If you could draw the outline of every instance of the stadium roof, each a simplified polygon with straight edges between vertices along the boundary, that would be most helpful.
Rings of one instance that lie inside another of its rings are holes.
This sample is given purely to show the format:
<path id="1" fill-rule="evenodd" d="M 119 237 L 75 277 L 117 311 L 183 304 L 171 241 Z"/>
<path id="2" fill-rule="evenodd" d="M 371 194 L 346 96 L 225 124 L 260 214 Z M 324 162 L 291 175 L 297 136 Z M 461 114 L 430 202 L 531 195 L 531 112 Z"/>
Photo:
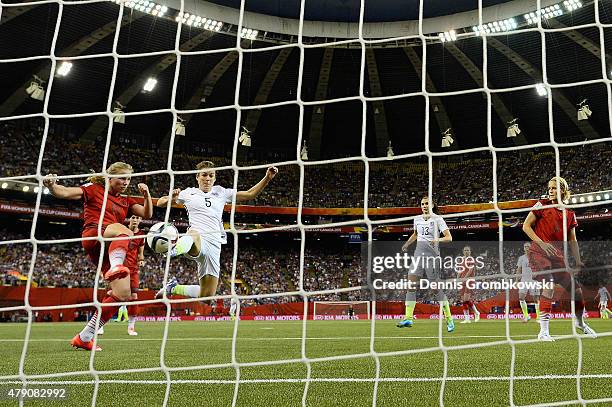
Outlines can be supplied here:
<path id="1" fill-rule="evenodd" d="M 304 20 L 316 21 L 355 22 L 359 21 L 360 0 L 305 0 Z M 419 18 L 419 0 L 398 1 L 394 0 L 365 0 L 364 20 L 370 22 L 386 22 L 408 20 L 415 20 Z M 249 0 L 245 2 L 245 11 L 286 18 L 299 19 L 301 0 Z M 424 17 L 427 18 L 443 16 L 477 9 L 477 3 L 473 0 L 425 0 L 424 5 Z M 240 8 L 241 0 L 208 0 L 212 3 L 233 8 Z M 486 0 L 482 2 L 484 7 L 500 4 L 511 0 Z"/>
<path id="2" fill-rule="evenodd" d="M 601 60 L 600 32 L 609 50 L 610 30 L 592 26 L 595 21 L 593 3 L 585 3 L 582 8 L 544 21 L 544 28 L 581 27 L 544 34 L 546 66 L 542 66 L 542 34 L 524 23 L 516 34 L 498 33 L 487 38 L 487 71 L 483 73 L 483 38 L 468 30 L 455 41 L 442 43 L 433 36 L 426 44 L 426 89 L 427 93 L 471 91 L 463 94 L 430 95 L 429 143 L 432 151 L 440 151 L 440 133 L 450 127 L 457 142 L 453 148 L 487 147 L 487 93 L 479 90 L 486 75 L 491 95 L 492 104 L 490 125 L 493 145 L 501 147 L 524 143 L 542 143 L 550 141 L 547 98 L 538 96 L 533 86 L 542 81 L 545 68 L 549 84 L 564 86 L 551 91 L 555 141 L 573 141 L 610 136 L 609 111 L 609 83 L 602 77 L 610 75 L 612 57 Z M 118 100 L 127 105 L 126 113 L 162 109 L 154 115 L 128 116 L 125 125 L 115 125 L 113 132 L 137 134 L 158 146 L 168 137 L 172 125 L 171 98 L 176 67 L 174 50 L 177 25 L 174 18 L 158 18 L 126 7 L 117 41 L 118 67 L 113 90 L 113 43 L 119 7 L 111 2 L 64 5 L 55 48 L 57 56 L 71 58 L 74 66 L 68 76 L 54 78 L 47 111 L 53 115 L 85 114 L 77 118 L 53 118 L 51 122 L 63 122 L 75 127 L 77 136 L 92 139 L 106 135 L 107 118 L 99 113 Z M 240 121 L 253 131 L 253 148 L 296 151 L 300 110 L 297 102 L 300 53 L 297 47 L 278 48 L 274 33 L 261 33 L 255 41 L 243 40 L 243 59 L 230 49 L 236 46 L 235 26 L 225 27 L 218 33 L 183 24 L 179 41 L 182 51 L 208 51 L 212 53 L 182 55 L 177 79 L 175 107 L 184 110 L 216 108 L 217 110 L 183 115 L 188 120 L 185 141 L 232 146 L 236 130 L 234 103 L 239 62 L 240 78 L 239 105 L 266 105 L 263 109 L 244 110 Z M 371 156 L 384 156 L 389 139 L 396 155 L 425 150 L 425 98 L 422 92 L 421 70 L 424 47 L 420 41 L 410 43 L 390 41 L 369 48 L 366 53 L 363 92 L 366 97 L 383 98 L 367 102 L 366 151 Z M 362 134 L 360 87 L 361 49 L 337 44 L 328 47 L 307 48 L 304 53 L 301 98 L 305 100 L 303 134 L 313 158 L 359 155 Z M 54 41 L 58 4 L 48 4 L 4 8 L 0 25 L 0 47 L 3 59 L 21 58 L 17 61 L 0 63 L 0 116 L 42 113 L 43 104 L 24 93 L 34 73 L 48 82 L 51 62 L 47 56 Z M 297 1 L 269 2 L 248 0 L 247 5 L 253 12 L 292 17 Z M 392 1 L 366 2 L 373 22 L 389 13 L 407 19 L 415 7 L 405 7 L 405 15 L 393 13 Z M 323 1 L 318 18 L 314 8 L 312 18 L 336 19 L 333 10 L 354 8 L 358 1 Z M 444 1 L 427 1 L 431 17 L 466 9 L 471 1 L 453 2 L 455 8 L 443 8 Z M 524 140 L 506 139 L 506 121 L 518 117 Z M 577 103 L 586 98 L 593 114 L 588 121 L 576 121 Z M 599 19 L 604 24 L 612 23 L 612 1 L 599 2 Z M 142 84 L 151 75 L 159 81 L 153 92 L 142 92 Z M 214 0 L 224 6 L 236 6 L 236 1 Z M 315 102 L 343 98 L 349 99 L 333 103 Z M 318 2 L 308 0 L 309 7 Z"/>

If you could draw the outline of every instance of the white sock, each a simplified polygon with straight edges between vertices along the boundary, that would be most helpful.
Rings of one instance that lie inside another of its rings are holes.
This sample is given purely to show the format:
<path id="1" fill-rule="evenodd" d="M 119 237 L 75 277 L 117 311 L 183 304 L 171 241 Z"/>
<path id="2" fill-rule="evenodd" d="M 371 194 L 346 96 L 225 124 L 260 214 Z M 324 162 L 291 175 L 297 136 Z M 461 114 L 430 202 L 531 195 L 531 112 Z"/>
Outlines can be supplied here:
<path id="1" fill-rule="evenodd" d="M 477 309 L 475 305 L 472 305 L 472 309 L 475 315 L 476 314 L 480 314 L 480 313 Z"/>
<path id="2" fill-rule="evenodd" d="M 469 320 L 470 319 L 469 314 L 469 310 L 465 310 L 464 308 L 464 312 L 465 320 Z"/>
<path id="3" fill-rule="evenodd" d="M 123 265 L 126 255 L 126 251 L 122 249 L 116 249 L 109 253 L 109 259 L 111 268 L 112 268 L 118 265 Z"/>
<path id="4" fill-rule="evenodd" d="M 134 330 L 136 319 L 136 317 L 132 315 L 131 314 L 128 318 L 128 330 Z"/>
<path id="5" fill-rule="evenodd" d="M 239 303 L 232 298 L 231 300 L 230 311 L 230 316 L 235 316 L 236 314 L 237 308 Z"/>
<path id="6" fill-rule="evenodd" d="M 96 321 L 98 317 L 98 313 L 96 312 L 88 322 L 81 332 L 79 334 L 80 337 L 83 342 L 89 342 L 94 338 L 95 332 Z M 103 327 L 104 323 L 100 323 L 99 329 Z"/>
<path id="7" fill-rule="evenodd" d="M 549 316 L 547 313 L 541 315 L 539 323 L 540 325 L 540 334 L 545 335 L 549 335 Z"/>

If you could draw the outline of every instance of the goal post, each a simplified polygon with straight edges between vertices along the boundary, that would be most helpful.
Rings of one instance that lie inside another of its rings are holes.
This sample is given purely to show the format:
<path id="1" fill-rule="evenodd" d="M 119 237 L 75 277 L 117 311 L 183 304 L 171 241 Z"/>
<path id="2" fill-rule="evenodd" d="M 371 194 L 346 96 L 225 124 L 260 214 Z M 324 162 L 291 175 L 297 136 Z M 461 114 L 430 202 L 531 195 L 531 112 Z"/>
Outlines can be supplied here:
<path id="1" fill-rule="evenodd" d="M 330 319 L 334 320 L 343 319 L 349 320 L 356 319 L 370 319 L 371 314 L 370 307 L 370 301 L 315 301 L 313 311 L 313 320 L 320 320 Z"/>

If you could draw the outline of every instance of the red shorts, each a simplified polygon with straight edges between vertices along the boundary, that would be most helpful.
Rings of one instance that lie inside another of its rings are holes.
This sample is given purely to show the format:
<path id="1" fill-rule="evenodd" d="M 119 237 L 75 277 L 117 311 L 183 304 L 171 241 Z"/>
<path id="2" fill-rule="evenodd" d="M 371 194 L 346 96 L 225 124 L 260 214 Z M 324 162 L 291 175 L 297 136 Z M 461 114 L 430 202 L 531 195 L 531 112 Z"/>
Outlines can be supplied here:
<path id="1" fill-rule="evenodd" d="M 93 264 L 97 266 L 99 262 L 101 247 L 100 241 L 96 240 L 83 240 L 82 245 L 88 257 Z M 110 267 L 110 263 L 106 251 L 103 256 L 102 266 L 101 271 L 103 278 Z M 97 237 L 98 233 L 97 228 L 92 228 L 82 231 L 82 237 Z M 105 226 L 102 229 L 102 233 L 104 233 Z"/>
<path id="2" fill-rule="evenodd" d="M 471 298 L 473 291 L 473 290 L 468 288 L 464 286 L 460 291 L 460 297 L 462 300 L 465 296 L 469 296 Z"/>

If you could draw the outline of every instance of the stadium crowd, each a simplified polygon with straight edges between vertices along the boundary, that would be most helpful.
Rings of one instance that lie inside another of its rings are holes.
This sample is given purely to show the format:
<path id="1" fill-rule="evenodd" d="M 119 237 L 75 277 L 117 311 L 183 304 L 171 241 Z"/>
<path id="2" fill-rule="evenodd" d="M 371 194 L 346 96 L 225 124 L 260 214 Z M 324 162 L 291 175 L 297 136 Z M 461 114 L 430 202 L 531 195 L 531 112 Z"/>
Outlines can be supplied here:
<path id="1" fill-rule="evenodd" d="M 263 241 L 251 244 L 240 244 L 236 266 L 237 293 L 251 295 L 288 293 L 300 290 L 300 250 L 296 245 L 273 249 Z M 314 243 L 307 245 L 304 258 L 303 289 L 308 292 L 366 286 L 366 272 L 362 269 L 360 245 L 347 245 L 335 247 Z M 93 287 L 96 268 L 86 257 L 80 245 L 76 243 L 38 244 L 32 277 L 39 287 Z M 18 275 L 25 276 L 29 273 L 34 247 L 29 243 L 0 245 L 0 273 L 3 285 L 15 285 L 21 283 Z M 140 289 L 156 290 L 162 287 L 166 258 L 146 250 L 145 264 L 140 271 Z M 167 278 L 176 277 L 182 284 L 196 281 L 195 263 L 182 257 L 171 261 Z M 222 274 L 218 294 L 230 294 L 233 253 L 232 245 L 227 245 L 221 253 Z M 314 295 L 309 300 L 329 301 L 366 300 L 370 294 L 367 289 Z M 479 276 L 500 274 L 498 255 L 492 252 L 485 257 L 485 266 L 477 272 Z M 520 245 L 514 245 L 512 249 L 505 252 L 504 272 L 512 275 L 516 270 L 516 260 L 521 253 Z M 297 296 L 266 297 L 246 302 L 253 304 L 278 303 L 302 300 L 298 295 Z M 482 300 L 496 294 L 496 291 L 481 291 L 477 293 L 477 300 Z M 434 292 L 422 291 L 421 301 L 433 301 Z M 446 270 L 444 278 L 456 278 L 453 270 Z M 459 301 L 458 293 L 450 292 L 451 301 Z M 3 235 L 10 240 L 12 235 L 4 229 Z M 99 286 L 104 286 L 101 279 Z"/>
<path id="2" fill-rule="evenodd" d="M 485 203 L 493 200 L 493 162 L 491 152 L 480 152 L 434 159 L 432 168 L 433 188 L 441 204 Z M 427 159 L 423 157 L 408 159 L 370 163 L 368 206 L 373 207 L 415 206 L 428 187 L 429 177 Z M 361 160 L 334 164 L 306 166 L 304 172 L 303 205 L 307 207 L 363 207 L 365 170 Z M 497 153 L 497 200 L 502 201 L 537 198 L 545 193 L 545 184 L 555 172 L 555 153 L 550 147 L 514 152 Z M 596 144 L 560 149 L 560 173 L 567 178 L 574 193 L 585 193 L 612 189 L 612 152 Z M 44 150 L 41 173 L 56 173 L 61 175 L 84 174 L 101 170 L 105 141 L 101 139 L 92 144 L 78 143 L 77 137 L 63 132 L 56 132 L 50 127 Z M 7 136 L 0 139 L 0 153 L 6 158 L 0 165 L 0 176 L 19 176 L 35 174 L 41 143 L 42 127 L 5 122 L 0 125 L 0 131 Z M 118 138 L 111 143 L 107 162 L 122 161 L 130 163 L 136 172 L 165 170 L 167 151 L 151 147 L 145 148 L 126 136 Z M 285 165 L 280 168 L 282 182 L 271 183 L 264 194 L 258 197 L 256 204 L 263 206 L 298 206 L 300 169 L 298 165 Z M 193 170 L 198 162 L 209 158 L 219 167 L 231 166 L 231 159 L 226 156 L 210 156 L 206 147 L 195 144 L 175 151 L 171 167 L 178 171 Z M 166 195 L 170 187 L 170 174 L 154 174 L 135 178 L 130 193 L 137 193 L 136 182 L 146 182 L 155 196 Z M 238 189 L 249 188 L 263 176 L 264 169 L 238 171 Z M 230 169 L 217 171 L 217 183 L 230 188 L 234 183 L 234 172 Z M 192 174 L 174 176 L 174 186 L 183 188 L 196 184 Z M 64 179 L 63 183 L 76 185 L 85 182 L 83 178 Z M 253 165 L 254 161 L 240 161 L 240 165 Z"/>

